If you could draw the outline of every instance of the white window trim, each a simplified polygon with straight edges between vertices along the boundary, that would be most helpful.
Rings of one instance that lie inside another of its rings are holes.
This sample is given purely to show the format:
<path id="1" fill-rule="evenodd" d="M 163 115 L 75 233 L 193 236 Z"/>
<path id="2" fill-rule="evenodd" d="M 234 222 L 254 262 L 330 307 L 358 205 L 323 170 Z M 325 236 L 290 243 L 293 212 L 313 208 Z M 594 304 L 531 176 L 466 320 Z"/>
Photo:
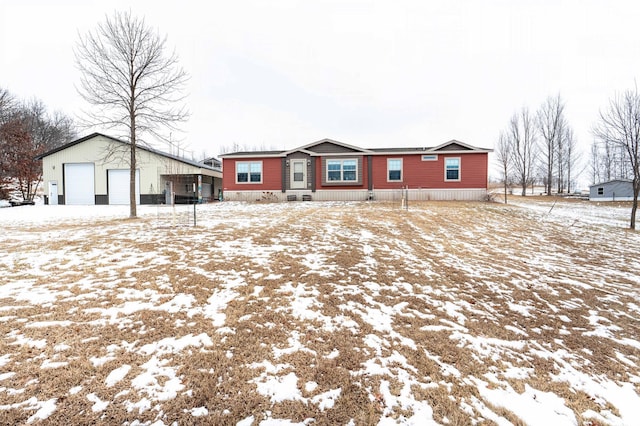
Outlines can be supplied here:
<path id="1" fill-rule="evenodd" d="M 403 182 L 404 175 L 403 168 L 403 158 L 387 158 L 387 182 Z M 389 179 L 389 171 L 390 173 L 389 162 L 391 161 L 400 161 L 400 179 L 394 180 Z"/>
<path id="2" fill-rule="evenodd" d="M 327 184 L 338 183 L 353 183 L 354 185 L 358 185 L 358 178 L 359 174 L 358 165 L 358 158 L 328 158 L 325 163 L 325 181 Z M 341 180 L 329 180 L 329 163 L 333 161 L 336 162 L 340 162 L 341 166 L 340 173 L 341 171 Z M 344 180 L 344 161 L 355 161 L 355 180 Z"/>
<path id="3" fill-rule="evenodd" d="M 444 160 L 444 181 L 447 182 L 457 182 L 461 181 L 461 172 L 462 166 L 460 157 L 445 157 Z M 457 158 L 458 162 L 458 178 L 456 179 L 448 179 L 447 176 L 447 160 L 452 160 Z"/>
<path id="4" fill-rule="evenodd" d="M 438 159 L 438 155 L 436 154 L 424 154 L 421 156 L 421 160 L 424 161 L 437 161 Z"/>
<path id="5" fill-rule="evenodd" d="M 235 166 L 235 183 L 240 185 L 251 184 L 262 184 L 263 182 L 264 169 L 263 168 L 263 161 L 236 161 Z M 248 182 L 238 182 L 238 164 L 248 164 L 249 168 L 248 173 Z M 260 181 L 256 182 L 251 182 L 251 164 L 255 164 L 260 163 Z"/>

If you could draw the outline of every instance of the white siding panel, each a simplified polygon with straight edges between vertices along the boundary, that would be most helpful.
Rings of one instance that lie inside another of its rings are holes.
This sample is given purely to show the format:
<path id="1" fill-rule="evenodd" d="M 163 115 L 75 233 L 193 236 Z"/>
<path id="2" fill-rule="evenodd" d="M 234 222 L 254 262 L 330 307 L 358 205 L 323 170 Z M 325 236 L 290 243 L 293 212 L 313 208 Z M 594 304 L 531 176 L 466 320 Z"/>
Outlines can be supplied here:
<path id="1" fill-rule="evenodd" d="M 369 197 L 369 190 L 346 190 L 332 189 L 330 190 L 319 190 L 315 192 L 290 190 L 285 193 L 278 191 L 269 192 L 253 191 L 226 191 L 223 198 L 228 201 L 287 201 L 287 195 L 296 195 L 298 201 L 302 200 L 302 195 L 309 194 L 313 201 L 366 201 Z M 487 193 L 486 189 L 409 189 L 409 201 L 482 201 L 486 199 Z M 400 201 L 403 195 L 401 190 L 373 190 L 374 200 L 381 201 Z"/>
<path id="2" fill-rule="evenodd" d="M 65 196 L 65 203 L 71 205 L 91 205 L 95 204 L 95 172 L 93 163 L 74 163 L 70 164 L 64 164 L 64 182 L 65 188 L 64 192 Z"/>
<path id="3" fill-rule="evenodd" d="M 108 172 L 108 196 L 110 205 L 128 205 L 130 200 L 129 199 L 130 189 L 129 191 L 130 169 L 110 169 Z M 135 184 L 136 190 L 136 204 L 140 204 L 140 170 L 136 170 L 136 180 Z"/>
<path id="4" fill-rule="evenodd" d="M 408 194 L 409 201 L 482 201 L 486 199 L 487 193 L 486 189 L 409 189 Z M 374 190 L 374 199 L 384 201 L 397 201 L 402 199 L 403 195 L 403 190 Z"/>

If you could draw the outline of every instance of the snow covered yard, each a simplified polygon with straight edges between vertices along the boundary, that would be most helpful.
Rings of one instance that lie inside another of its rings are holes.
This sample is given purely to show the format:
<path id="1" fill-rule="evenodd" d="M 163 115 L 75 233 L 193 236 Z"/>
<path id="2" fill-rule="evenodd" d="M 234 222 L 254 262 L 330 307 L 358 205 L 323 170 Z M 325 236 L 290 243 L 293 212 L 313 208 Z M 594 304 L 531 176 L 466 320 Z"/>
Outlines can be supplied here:
<path id="1" fill-rule="evenodd" d="M 626 230 L 629 209 L 580 202 L 550 202 L 516 198 L 514 206 L 488 203 L 412 203 L 408 212 L 386 203 L 316 203 L 245 204 L 229 202 L 198 206 L 198 227 L 188 226 L 190 208 L 139 207 L 140 220 L 127 220 L 127 207 L 30 206 L 0 209 L 0 335 L 0 424 L 226 424 L 237 425 L 352 424 L 634 425 L 640 416 L 640 233 Z"/>

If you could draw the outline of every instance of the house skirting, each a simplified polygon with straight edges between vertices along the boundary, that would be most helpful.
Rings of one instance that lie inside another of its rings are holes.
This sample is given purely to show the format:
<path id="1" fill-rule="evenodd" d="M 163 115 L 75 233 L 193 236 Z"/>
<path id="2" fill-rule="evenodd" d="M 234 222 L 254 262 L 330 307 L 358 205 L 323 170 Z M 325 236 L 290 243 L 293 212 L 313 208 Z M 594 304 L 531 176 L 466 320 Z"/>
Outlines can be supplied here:
<path id="1" fill-rule="evenodd" d="M 406 191 L 399 189 L 357 190 L 328 189 L 330 190 L 318 190 L 314 192 L 305 190 L 290 190 L 285 192 L 277 191 L 226 191 L 223 195 L 225 201 L 243 201 L 247 202 L 264 201 L 281 202 L 294 200 L 299 201 L 309 197 L 314 201 L 364 201 L 368 200 L 391 201 L 401 201 Z M 487 189 L 408 189 L 408 201 L 482 201 L 486 199 Z"/>
<path id="2" fill-rule="evenodd" d="M 600 201 L 604 202 L 623 201 L 633 201 L 633 196 L 623 197 L 615 196 L 617 197 L 592 197 L 588 199 L 591 201 L 595 201 L 599 202 Z"/>

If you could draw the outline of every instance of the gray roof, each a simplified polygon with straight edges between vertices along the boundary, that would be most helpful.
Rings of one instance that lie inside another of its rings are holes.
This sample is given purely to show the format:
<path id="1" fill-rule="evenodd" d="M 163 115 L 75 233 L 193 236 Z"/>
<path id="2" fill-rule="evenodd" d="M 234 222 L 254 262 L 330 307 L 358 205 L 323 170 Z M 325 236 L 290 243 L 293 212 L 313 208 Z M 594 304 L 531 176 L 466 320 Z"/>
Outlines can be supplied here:
<path id="1" fill-rule="evenodd" d="M 590 185 L 589 187 L 601 186 L 616 182 L 631 183 L 634 181 L 630 179 L 624 179 L 620 178 L 618 179 L 613 179 L 606 181 Z"/>
<path id="2" fill-rule="evenodd" d="M 290 153 L 305 150 L 321 143 L 331 143 L 366 153 L 384 154 L 385 153 L 402 153 L 439 152 L 447 152 L 446 147 L 452 145 L 457 145 L 462 150 L 489 152 L 493 150 L 489 149 L 475 147 L 456 140 L 452 140 L 436 146 L 428 147 L 403 147 L 375 148 L 363 149 L 334 140 L 326 138 L 291 150 L 248 151 L 232 152 L 220 155 L 220 157 L 250 156 L 254 157 L 267 156 L 275 157 L 280 156 L 285 156 Z"/>

